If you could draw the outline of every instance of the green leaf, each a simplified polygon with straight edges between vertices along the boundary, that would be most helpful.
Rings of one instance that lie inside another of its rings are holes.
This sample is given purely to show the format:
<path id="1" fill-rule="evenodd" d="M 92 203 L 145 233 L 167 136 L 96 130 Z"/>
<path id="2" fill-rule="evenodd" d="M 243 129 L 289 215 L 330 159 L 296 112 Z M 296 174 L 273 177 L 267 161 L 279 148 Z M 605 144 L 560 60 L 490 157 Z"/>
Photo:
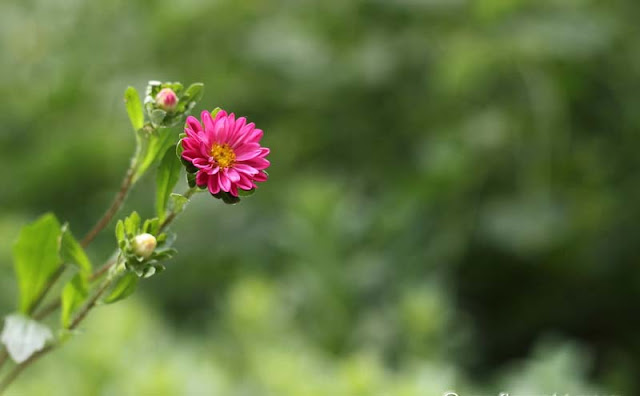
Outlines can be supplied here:
<path id="1" fill-rule="evenodd" d="M 142 128 L 144 124 L 144 118 L 142 106 L 138 93 L 134 87 L 129 86 L 125 92 L 124 98 L 125 104 L 129 118 L 133 127 L 136 131 Z"/>
<path id="2" fill-rule="evenodd" d="M 125 231 L 128 237 L 134 236 L 138 234 L 138 230 L 140 226 L 141 219 L 138 213 L 135 211 L 125 219 L 124 224 Z"/>
<path id="3" fill-rule="evenodd" d="M 158 261 L 169 259 L 176 255 L 177 254 L 177 250 L 172 248 L 167 248 L 153 253 L 152 258 Z"/>
<path id="4" fill-rule="evenodd" d="M 181 212 L 184 208 L 189 199 L 183 195 L 175 193 L 172 193 L 169 198 L 170 198 L 170 204 L 173 212 L 177 214 Z"/>
<path id="5" fill-rule="evenodd" d="M 186 174 L 187 178 L 187 182 L 189 187 L 192 188 L 196 187 L 197 183 L 196 182 L 196 173 L 188 173 Z"/>
<path id="6" fill-rule="evenodd" d="M 238 197 L 234 196 L 229 193 L 224 191 L 220 191 L 220 192 L 214 195 L 214 197 L 222 199 L 222 201 L 226 204 L 231 204 L 233 205 L 239 203 L 241 199 Z"/>
<path id="7" fill-rule="evenodd" d="M 254 194 L 255 192 L 255 188 L 253 188 L 249 190 L 238 189 L 238 196 L 241 197 L 248 197 Z"/>
<path id="8" fill-rule="evenodd" d="M 149 219 L 145 220 L 145 222 L 142 229 L 142 232 L 147 233 L 149 233 L 153 235 L 156 235 L 159 229 L 160 223 L 160 219 L 156 217 L 157 218 Z"/>
<path id="9" fill-rule="evenodd" d="M 179 179 L 180 173 L 182 166 L 180 160 L 176 159 L 174 148 L 169 148 L 166 152 L 158 168 L 156 180 L 156 213 L 161 222 L 163 221 L 165 217 L 168 199 Z"/>
<path id="10" fill-rule="evenodd" d="M 92 271 L 92 266 L 90 261 L 84 250 L 79 243 L 74 237 L 69 229 L 66 223 L 62 228 L 62 236 L 60 250 L 61 259 L 66 263 L 74 263 L 80 270 L 84 276 L 88 276 Z"/>
<path id="11" fill-rule="evenodd" d="M 133 273 L 128 272 L 117 280 L 115 285 L 114 285 L 109 293 L 103 300 L 104 303 L 109 304 L 116 302 L 125 298 L 131 295 L 136 289 L 139 279 L 137 275 Z"/>
<path id="12" fill-rule="evenodd" d="M 63 328 L 68 328 L 71 322 L 72 315 L 85 301 L 88 295 L 88 288 L 85 279 L 79 274 L 77 274 L 67 283 L 63 289 L 61 299 L 61 320 Z"/>
<path id="13" fill-rule="evenodd" d="M 142 157 L 139 161 L 138 167 L 133 179 L 134 182 L 138 180 L 148 169 L 151 166 L 159 160 L 166 152 L 168 148 L 176 144 L 177 138 L 177 133 L 171 129 L 163 128 L 150 135 L 145 149 L 141 151 Z"/>
<path id="14" fill-rule="evenodd" d="M 182 139 L 180 139 L 176 145 L 175 153 L 178 159 L 182 159 L 182 154 L 184 150 L 183 146 L 182 145 Z"/>
<path id="15" fill-rule="evenodd" d="M 62 264 L 58 252 L 61 234 L 60 224 L 53 214 L 47 213 L 31 224 L 23 227 L 13 248 L 14 264 L 20 293 L 19 304 L 19 311 L 28 314 L 44 289 L 48 281 Z"/>
<path id="16" fill-rule="evenodd" d="M 179 82 L 175 82 L 171 83 L 165 84 L 175 92 L 173 93 L 179 94 L 183 89 L 183 85 Z"/>
<path id="17" fill-rule="evenodd" d="M 191 102 L 197 102 L 203 97 L 204 91 L 204 84 L 202 83 L 192 83 L 187 89 L 184 94 L 184 100 Z"/>
<path id="18" fill-rule="evenodd" d="M 125 226 L 123 221 L 122 220 L 118 220 L 115 230 L 115 234 L 118 242 L 125 240 Z"/>
<path id="19" fill-rule="evenodd" d="M 211 115 L 214 120 L 217 114 L 221 109 L 220 107 L 216 107 L 215 109 L 211 111 Z"/>
<path id="20" fill-rule="evenodd" d="M 164 119 L 167 114 L 164 110 L 159 109 L 155 109 L 150 112 L 149 116 L 151 121 L 154 125 L 161 125 L 164 120 Z"/>

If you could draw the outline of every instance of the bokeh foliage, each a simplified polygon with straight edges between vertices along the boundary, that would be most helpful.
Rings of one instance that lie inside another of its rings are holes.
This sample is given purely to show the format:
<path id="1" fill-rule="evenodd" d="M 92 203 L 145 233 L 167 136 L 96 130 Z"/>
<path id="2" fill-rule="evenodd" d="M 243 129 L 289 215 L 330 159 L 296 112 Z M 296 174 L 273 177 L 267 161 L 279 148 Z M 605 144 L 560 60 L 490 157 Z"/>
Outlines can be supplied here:
<path id="1" fill-rule="evenodd" d="M 121 98 L 127 84 L 142 90 L 149 79 L 205 83 L 205 97 L 197 109 L 219 106 L 247 117 L 265 131 L 264 144 L 272 149 L 270 179 L 255 195 L 234 208 L 200 195 L 176 223 L 178 255 L 163 274 L 141 285 L 138 298 L 95 312 L 86 333 L 43 362 L 17 384 L 14 395 L 64 394 L 397 395 L 441 394 L 445 389 L 470 392 L 578 393 L 599 390 L 619 394 L 639 393 L 640 343 L 636 304 L 640 299 L 638 260 L 640 101 L 640 4 L 632 0 L 326 0 L 322 1 L 12 0 L 0 3 L 0 197 L 0 307 L 7 313 L 14 305 L 16 293 L 9 256 L 20 226 L 51 209 L 78 234 L 89 228 L 108 203 L 128 163 L 134 141 Z M 153 175 L 137 185 L 123 214 L 135 209 L 152 217 Z M 97 240 L 90 259 L 100 263 L 114 247 L 113 226 Z"/>

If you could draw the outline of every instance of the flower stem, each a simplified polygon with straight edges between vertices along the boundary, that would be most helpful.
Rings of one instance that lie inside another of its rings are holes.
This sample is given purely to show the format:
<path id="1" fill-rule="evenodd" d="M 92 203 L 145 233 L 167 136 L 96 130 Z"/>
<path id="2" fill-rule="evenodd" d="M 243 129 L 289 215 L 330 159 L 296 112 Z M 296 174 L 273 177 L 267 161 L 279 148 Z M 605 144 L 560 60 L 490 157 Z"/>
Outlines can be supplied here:
<path id="1" fill-rule="evenodd" d="M 120 188 L 111 205 L 100 219 L 95 225 L 84 237 L 81 242 L 82 247 L 87 247 L 110 221 L 117 212 L 123 203 L 133 183 L 133 179 L 137 169 L 137 156 L 132 159 L 131 164 L 121 184 Z"/>
<path id="2" fill-rule="evenodd" d="M 116 260 L 115 258 L 111 258 L 101 267 L 95 271 L 89 276 L 89 281 L 93 281 L 99 278 L 104 274 L 115 264 Z"/>
<path id="3" fill-rule="evenodd" d="M 44 307 L 38 312 L 33 315 L 34 320 L 40 320 L 45 318 L 49 315 L 57 310 L 61 305 L 61 301 L 62 300 L 58 299 L 53 301 Z"/>
<path id="4" fill-rule="evenodd" d="M 0 394 L 4 392 L 9 385 L 30 365 L 42 356 L 46 354 L 55 348 L 55 344 L 51 344 L 39 351 L 30 356 L 27 360 L 20 364 L 14 367 L 8 374 L 0 383 Z"/>
<path id="5" fill-rule="evenodd" d="M 0 368 L 2 367 L 7 360 L 8 358 L 8 353 L 6 349 L 7 348 L 2 348 L 2 350 L 0 350 Z"/>
<path id="6" fill-rule="evenodd" d="M 109 287 L 112 283 L 117 277 L 117 274 L 114 278 L 110 276 L 106 279 L 102 283 L 97 291 L 85 305 L 72 322 L 68 328 L 70 330 L 74 330 L 85 318 L 91 309 L 95 307 L 96 303 L 101 296 Z"/>

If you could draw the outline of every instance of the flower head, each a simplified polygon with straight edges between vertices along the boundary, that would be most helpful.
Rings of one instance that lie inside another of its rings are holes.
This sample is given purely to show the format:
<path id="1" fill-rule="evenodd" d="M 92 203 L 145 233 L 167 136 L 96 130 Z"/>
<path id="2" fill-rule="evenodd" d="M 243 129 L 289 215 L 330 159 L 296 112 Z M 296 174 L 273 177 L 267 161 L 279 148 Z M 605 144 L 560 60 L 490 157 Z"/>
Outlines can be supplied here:
<path id="1" fill-rule="evenodd" d="M 176 109 L 178 102 L 178 98 L 175 92 L 170 88 L 162 88 L 155 97 L 155 101 L 158 107 L 166 111 L 172 111 Z"/>
<path id="2" fill-rule="evenodd" d="M 267 175 L 264 171 L 271 163 L 265 158 L 271 150 L 260 146 L 259 142 L 263 135 L 263 131 L 255 128 L 254 123 L 248 123 L 244 116 L 236 119 L 234 113 L 228 114 L 223 110 L 219 110 L 213 119 L 209 112 L 205 111 L 201 114 L 202 125 L 194 116 L 187 117 L 185 130 L 186 136 L 181 142 L 183 150 L 181 157 L 192 164 L 197 169 L 196 184 L 201 187 L 208 187 L 209 192 L 214 195 L 218 194 L 222 191 L 230 193 L 234 197 L 238 197 L 238 189 L 248 191 L 257 187 L 256 182 L 262 182 L 267 180 Z"/>

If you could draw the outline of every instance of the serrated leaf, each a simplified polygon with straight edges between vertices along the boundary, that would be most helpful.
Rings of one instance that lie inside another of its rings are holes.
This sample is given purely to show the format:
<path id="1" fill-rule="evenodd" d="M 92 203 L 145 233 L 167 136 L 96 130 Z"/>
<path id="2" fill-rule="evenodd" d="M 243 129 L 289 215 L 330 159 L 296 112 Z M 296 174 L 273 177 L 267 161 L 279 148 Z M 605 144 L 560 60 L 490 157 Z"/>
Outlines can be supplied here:
<path id="1" fill-rule="evenodd" d="M 128 272 L 117 280 L 115 284 L 111 289 L 109 293 L 103 300 L 103 303 L 110 304 L 123 299 L 131 295 L 136 289 L 139 279 L 134 273 Z"/>
<path id="2" fill-rule="evenodd" d="M 89 275 L 92 271 L 92 266 L 90 261 L 84 250 L 78 241 L 74 238 L 66 223 L 62 228 L 62 235 L 60 249 L 60 256 L 65 263 L 71 263 L 76 265 L 85 276 Z"/>
<path id="3" fill-rule="evenodd" d="M 180 172 L 182 167 L 181 163 L 174 154 L 174 148 L 169 148 L 166 152 L 158 168 L 156 180 L 156 210 L 157 216 L 162 222 L 166 216 L 167 203 L 170 195 L 179 180 Z"/>
<path id="4" fill-rule="evenodd" d="M 124 99 L 127 112 L 132 125 L 134 130 L 136 131 L 142 128 L 144 124 L 144 116 L 141 102 L 138 93 L 134 87 L 128 86 L 125 92 Z"/>
<path id="5" fill-rule="evenodd" d="M 85 301 L 88 295 L 88 288 L 85 279 L 79 274 L 77 274 L 67 283 L 63 289 L 61 297 L 61 320 L 63 328 L 68 328 L 71 322 L 72 315 Z"/>
<path id="6" fill-rule="evenodd" d="M 15 362 L 19 364 L 27 360 L 30 356 L 44 348 L 46 342 L 53 339 L 53 335 L 50 329 L 46 326 L 25 316 L 17 314 L 13 314 L 5 317 L 5 324 L 0 339 L 7 349 L 8 353 Z"/>
<path id="7" fill-rule="evenodd" d="M 58 252 L 61 230 L 59 222 L 53 214 L 47 213 L 33 223 L 22 228 L 17 241 L 13 248 L 14 265 L 17 277 L 20 292 L 19 305 L 20 312 L 29 313 L 50 278 L 62 264 Z"/>

